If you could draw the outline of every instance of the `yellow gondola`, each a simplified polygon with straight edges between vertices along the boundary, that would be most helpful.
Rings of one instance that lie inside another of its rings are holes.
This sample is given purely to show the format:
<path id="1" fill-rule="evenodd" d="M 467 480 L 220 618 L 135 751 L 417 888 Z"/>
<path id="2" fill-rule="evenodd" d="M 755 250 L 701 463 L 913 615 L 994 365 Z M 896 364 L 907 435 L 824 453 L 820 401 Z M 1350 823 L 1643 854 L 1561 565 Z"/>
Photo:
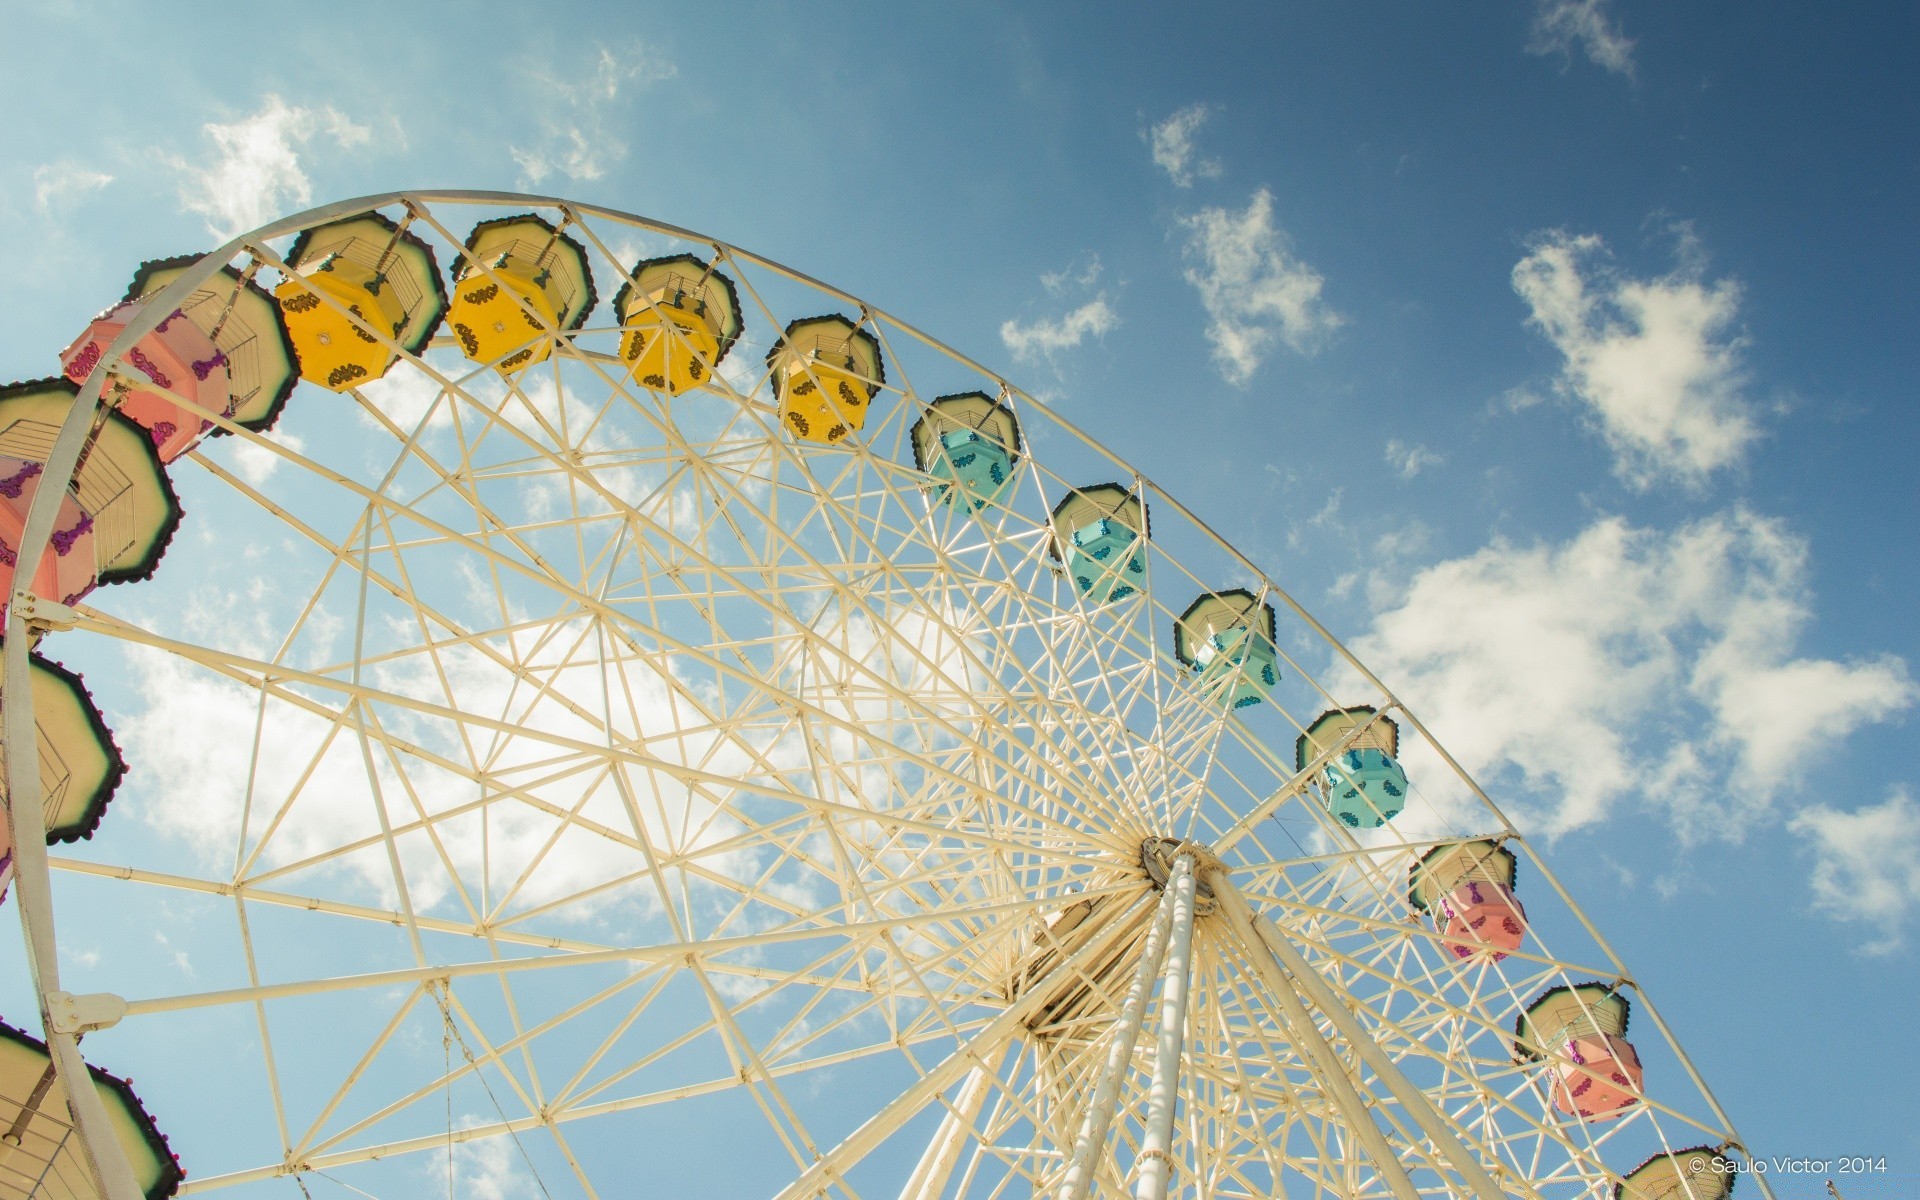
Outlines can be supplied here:
<path id="1" fill-rule="evenodd" d="M 597 299 L 584 246 L 545 219 L 532 213 L 479 222 L 473 229 L 453 270 L 453 289 L 447 320 L 467 358 L 511 374 L 550 357 L 556 335 L 580 328 Z"/>
<path id="2" fill-rule="evenodd" d="M 793 321 L 767 356 L 782 423 L 803 440 L 834 445 L 863 427 L 872 400 L 885 382 L 880 346 L 874 335 L 838 313 Z"/>
<path id="3" fill-rule="evenodd" d="M 420 238 L 376 212 L 302 231 L 286 259 L 294 274 L 274 290 L 289 334 L 296 348 L 303 378 L 337 392 L 383 377 L 399 353 L 419 354 L 443 318 L 448 303 L 432 250 Z"/>
<path id="4" fill-rule="evenodd" d="M 646 387 L 674 396 L 708 381 L 740 335 L 743 320 L 734 281 L 691 253 L 644 260 L 636 264 L 614 299 L 623 331 L 619 352 L 634 379 Z"/>

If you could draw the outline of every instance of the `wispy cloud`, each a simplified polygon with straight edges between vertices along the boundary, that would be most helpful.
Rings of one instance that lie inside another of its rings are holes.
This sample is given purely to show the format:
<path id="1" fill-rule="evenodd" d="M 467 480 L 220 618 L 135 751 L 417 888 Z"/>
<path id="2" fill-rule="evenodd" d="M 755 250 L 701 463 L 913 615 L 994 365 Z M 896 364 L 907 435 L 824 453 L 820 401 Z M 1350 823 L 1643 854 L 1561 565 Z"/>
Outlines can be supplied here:
<path id="1" fill-rule="evenodd" d="M 1833 917 L 1877 927 L 1880 936 L 1860 948 L 1868 954 L 1889 954 L 1903 946 L 1905 922 L 1920 908 L 1920 807 L 1905 789 L 1895 789 L 1883 802 L 1847 811 L 1822 805 L 1809 808 L 1792 821 L 1790 829 L 1809 838 L 1815 858 L 1812 876 L 1815 906 Z"/>
<path id="2" fill-rule="evenodd" d="M 534 186 L 557 174 L 574 181 L 598 180 L 625 158 L 630 148 L 619 131 L 624 123 L 617 119 L 617 106 L 623 94 L 675 76 L 678 70 L 673 60 L 657 54 L 636 38 L 619 47 L 595 44 L 583 65 L 566 70 L 551 64 L 531 72 L 535 92 L 544 99 L 541 135 L 532 145 L 510 145 L 509 152 L 521 170 L 523 185 Z"/>
<path id="3" fill-rule="evenodd" d="M 312 183 L 301 164 L 301 151 L 312 142 L 326 142 L 344 150 L 370 141 L 371 131 L 330 106 L 318 108 L 290 106 L 277 95 L 267 95 L 258 111 L 233 123 L 207 123 L 202 129 L 215 148 L 211 159 L 197 164 L 171 157 L 169 163 L 184 175 L 179 196 L 184 210 L 205 217 L 210 232 L 224 240 L 312 202 Z"/>
<path id="4" fill-rule="evenodd" d="M 237 473 L 248 482 L 256 486 L 264 484 L 277 470 L 284 459 L 268 446 L 260 446 L 247 439 L 235 437 L 222 440 L 207 451 L 218 453 L 221 446 L 228 447 L 225 451 Z M 262 435 L 266 441 L 279 445 L 296 454 L 304 453 L 306 447 L 303 438 L 288 432 L 273 430 Z"/>
<path id="5" fill-rule="evenodd" d="M 1003 343 L 1018 361 L 1029 361 L 1079 346 L 1088 336 L 1100 337 L 1118 325 L 1118 316 L 1102 295 L 1056 318 L 1041 318 L 1025 324 L 1010 318 L 1001 324 L 1000 335 Z"/>
<path id="6" fill-rule="evenodd" d="M 1760 433 L 1744 391 L 1743 338 L 1733 331 L 1740 305 L 1740 286 L 1730 279 L 1707 282 L 1696 245 L 1683 231 L 1679 265 L 1669 274 L 1650 279 L 1634 279 L 1615 268 L 1600 237 L 1555 231 L 1538 234 L 1512 274 L 1513 287 L 1529 307 L 1529 324 L 1544 334 L 1565 359 L 1555 389 L 1587 407 L 1615 456 L 1615 472 L 1633 487 L 1644 489 L 1663 479 L 1698 487 L 1714 471 L 1740 463 Z"/>
<path id="7" fill-rule="evenodd" d="M 32 175 L 35 207 L 43 217 L 53 218 L 59 209 L 80 199 L 89 193 L 103 188 L 114 180 L 112 175 L 82 167 L 68 160 L 36 167 Z"/>
<path id="8" fill-rule="evenodd" d="M 1195 178 L 1218 178 L 1222 173 L 1222 164 L 1216 159 L 1198 157 L 1193 139 L 1195 134 L 1212 113 L 1206 104 L 1196 103 L 1183 108 L 1151 127 L 1145 134 L 1155 163 L 1164 170 L 1175 185 L 1182 188 L 1191 187 Z"/>
<path id="9" fill-rule="evenodd" d="M 1090 337 L 1099 338 L 1121 323 L 1105 289 L 1095 289 L 1102 274 L 1102 262 L 1097 254 L 1086 254 L 1060 270 L 1040 275 L 1040 282 L 1049 295 L 1059 299 L 1087 297 L 1083 302 L 1063 313 L 1027 321 L 1010 318 L 1003 322 L 999 332 L 1003 344 L 1017 361 L 1028 362 L 1044 358 L 1050 360 L 1056 353 L 1077 347 Z"/>
<path id="10" fill-rule="evenodd" d="M 1389 439 L 1385 448 L 1385 459 L 1403 479 L 1411 479 L 1421 473 L 1425 468 L 1445 464 L 1444 456 L 1421 444 L 1408 444 L 1396 439 Z"/>
<path id="11" fill-rule="evenodd" d="M 1845 662 L 1798 655 L 1799 638 L 1814 614 L 1806 582 L 1806 546 L 1779 522 L 1734 509 L 1669 532 L 1632 527 L 1618 517 L 1599 520 L 1565 544 L 1518 546 L 1503 542 L 1420 571 L 1355 645 L 1356 654 L 1395 686 L 1468 771 L 1489 780 L 1506 776 L 1536 798 L 1529 814 L 1540 831 L 1553 835 L 1598 821 L 1628 795 L 1651 797 L 1685 837 L 1739 837 L 1754 820 L 1770 815 L 1773 799 L 1864 725 L 1887 719 L 1920 698 L 1903 659 L 1890 655 Z"/>
<path id="12" fill-rule="evenodd" d="M 1577 49 L 1598 66 L 1631 79 L 1634 74 L 1633 41 L 1624 36 L 1618 25 L 1607 12 L 1608 0 L 1538 0 L 1528 48 L 1529 53 L 1569 55 Z"/>
<path id="13" fill-rule="evenodd" d="M 1210 319 L 1206 333 L 1223 378 L 1236 386 L 1246 386 L 1278 340 L 1300 353 L 1312 354 L 1345 320 L 1322 301 L 1323 277 L 1310 266 L 1293 257 L 1274 219 L 1272 192 L 1261 187 L 1243 212 L 1210 206 L 1180 220 L 1189 235 L 1183 251 L 1192 265 L 1185 278 L 1198 290 Z"/>

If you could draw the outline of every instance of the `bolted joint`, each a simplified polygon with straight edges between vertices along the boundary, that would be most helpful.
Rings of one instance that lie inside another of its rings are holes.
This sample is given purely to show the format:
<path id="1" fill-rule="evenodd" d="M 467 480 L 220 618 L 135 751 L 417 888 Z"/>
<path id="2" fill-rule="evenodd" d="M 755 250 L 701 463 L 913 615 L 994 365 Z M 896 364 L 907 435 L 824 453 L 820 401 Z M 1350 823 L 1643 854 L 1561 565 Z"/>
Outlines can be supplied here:
<path id="1" fill-rule="evenodd" d="M 36 595 L 23 589 L 16 592 L 12 598 L 13 611 L 19 614 L 33 633 L 39 633 L 72 629 L 79 622 L 79 614 L 71 607 Z"/>
<path id="2" fill-rule="evenodd" d="M 57 991 L 48 995 L 47 1013 L 49 1025 L 55 1032 L 77 1035 L 111 1027 L 119 1022 L 128 1012 L 128 1004 L 124 999 L 111 993 L 98 993 L 78 995 Z"/>

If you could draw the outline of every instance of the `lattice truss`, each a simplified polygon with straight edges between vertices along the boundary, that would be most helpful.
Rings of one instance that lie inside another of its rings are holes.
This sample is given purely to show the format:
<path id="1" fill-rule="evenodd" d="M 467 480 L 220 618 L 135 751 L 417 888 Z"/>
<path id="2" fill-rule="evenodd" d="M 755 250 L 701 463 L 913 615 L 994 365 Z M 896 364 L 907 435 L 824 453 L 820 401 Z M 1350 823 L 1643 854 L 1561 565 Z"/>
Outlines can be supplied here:
<path id="1" fill-rule="evenodd" d="M 519 372 L 469 360 L 445 330 L 417 354 L 376 329 L 400 359 L 384 377 L 333 393 L 305 385 L 272 436 L 211 415 L 233 440 L 204 442 L 175 472 L 190 515 L 153 588 L 97 592 L 51 645 L 125 672 L 132 766 L 116 835 L 53 859 L 64 943 L 106 919 L 197 947 L 198 979 L 135 964 L 99 975 L 133 1010 L 88 1047 L 161 1043 L 185 1074 L 142 1079 L 156 1112 L 194 1110 L 173 1138 L 195 1189 L 325 1183 L 419 1194 L 485 1139 L 551 1194 L 627 1195 L 637 1174 L 719 1195 L 1053 1196 L 1122 1028 L 1119 1014 L 1164 893 L 1142 864 L 1145 838 L 1200 846 L 1350 1016 L 1343 1024 L 1200 891 L 1171 1154 L 1175 1192 L 1198 1197 L 1476 1195 L 1437 1133 L 1463 1146 L 1501 1195 L 1598 1200 L 1648 1153 L 1735 1138 L 1681 1054 L 1635 992 L 1646 1095 L 1621 1118 L 1588 1123 L 1554 1109 L 1550 1065 L 1516 1054 L 1515 1020 L 1544 988 L 1632 979 L 1503 818 L 1285 592 L 1161 491 L 1046 406 L 884 313 L 748 253 L 628 216 L 548 202 L 530 205 L 581 243 L 603 295 L 627 281 L 636 259 L 690 252 L 737 285 L 744 325 L 720 367 L 677 395 L 637 381 L 621 354 L 621 316 L 604 303 Z M 877 342 L 885 374 L 859 431 L 831 445 L 799 439 L 782 419 L 767 357 L 793 319 L 838 312 Z M 1408 866 L 1435 845 L 1495 838 L 1521 855 L 1529 937 L 1506 958 L 1467 957 L 1406 899 Z M 1328 815 L 1316 761 L 1298 770 L 1294 741 L 1322 710 L 1363 703 L 1402 726 L 1412 787 L 1406 813 L 1380 830 L 1354 830 Z M 1261 703 L 1233 709 L 1172 652 L 1172 624 L 1196 595 L 1238 587 L 1276 608 L 1279 683 Z M 1010 408 L 1024 438 L 1008 484 L 975 509 L 915 460 L 911 433 L 936 396 L 973 390 Z M 1152 523 L 1138 590 L 1097 603 L 1064 566 L 1052 512 L 1069 490 L 1111 480 L 1141 499 Z M 1143 1145 L 1160 1009 L 1147 1003 L 1087 1194 L 1126 1194 Z M 413 195 L 383 205 L 451 266 L 472 223 L 531 202 Z M 241 241 L 231 261 L 270 287 L 286 269 L 291 224 Z M 1405 1165 L 1402 1184 L 1382 1173 L 1370 1137 Z M 165 727 L 181 755 L 141 763 Z M 1426 1098 L 1410 1106 L 1382 1074 L 1387 1066 Z"/>

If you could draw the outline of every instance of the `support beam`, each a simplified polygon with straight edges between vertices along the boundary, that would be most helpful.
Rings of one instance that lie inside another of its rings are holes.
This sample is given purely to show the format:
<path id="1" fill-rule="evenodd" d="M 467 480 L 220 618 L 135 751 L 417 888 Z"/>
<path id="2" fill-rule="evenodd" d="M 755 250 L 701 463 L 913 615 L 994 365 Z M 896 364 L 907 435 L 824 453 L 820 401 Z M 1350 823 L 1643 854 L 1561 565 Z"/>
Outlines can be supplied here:
<path id="1" fill-rule="evenodd" d="M 1077 1136 L 1068 1169 L 1057 1192 L 1058 1200 L 1079 1200 L 1088 1191 L 1096 1170 L 1094 1157 L 1106 1144 L 1120 1087 L 1131 1066 L 1154 977 L 1159 973 L 1169 933 L 1176 917 L 1171 891 L 1164 892 L 1122 1009 L 1120 1018 L 1100 1079 Z"/>
<path id="2" fill-rule="evenodd" d="M 79 1136 L 81 1157 L 104 1200 L 141 1200 L 141 1194 L 107 1112 L 96 1091 L 73 1034 L 59 1031 L 50 1016 L 47 997 L 60 990 L 46 839 L 29 656 L 32 635 L 23 612 L 35 603 L 27 586 L 18 586 L 8 605 L 1 695 L 4 699 L 2 736 L 8 748 L 5 802 L 14 844 L 16 895 L 26 945 L 29 973 L 40 1007 L 49 1055 L 64 1088 Z M 92 423 L 106 374 L 98 371 L 80 391 L 51 447 L 16 555 L 15 585 L 30 581 L 49 545 L 53 526 Z M 142 318 L 127 326 L 108 350 L 109 359 L 126 352 L 145 332 Z M 150 314 L 155 324 L 166 310 L 157 304 L 184 299 L 189 284 L 184 277 L 164 289 Z M 208 264 L 196 272 L 203 277 L 215 268 Z"/>
<path id="3" fill-rule="evenodd" d="M 1182 854 L 1175 860 L 1166 890 L 1173 903 L 1171 936 L 1162 984 L 1156 1057 L 1143 1142 L 1135 1163 L 1135 1200 L 1165 1200 L 1172 1172 L 1171 1137 L 1181 1079 L 1187 1000 L 1190 989 L 1191 945 L 1195 902 L 1196 868 L 1192 854 Z"/>
<path id="4" fill-rule="evenodd" d="M 1029 986 L 1020 998 L 949 1056 L 819 1159 L 777 1195 L 776 1200 L 802 1200 L 823 1195 L 831 1185 L 973 1067 L 984 1064 L 1010 1041 L 1054 993 L 1051 987 Z M 1086 975 L 1134 920 L 1139 905 L 1124 905 L 1077 952 L 1040 978 L 1044 980 L 1057 974 Z"/>
<path id="5" fill-rule="evenodd" d="M 975 1125 L 1005 1056 L 1003 1052 L 983 1064 L 974 1067 L 953 1106 L 947 1113 L 907 1184 L 900 1193 L 900 1200 L 936 1200 L 944 1194 L 948 1180 L 964 1149 L 968 1132 Z"/>
<path id="6" fill-rule="evenodd" d="M 1224 870 L 1215 872 L 1210 879 L 1218 902 L 1238 928 L 1244 925 L 1253 956 L 1277 963 L 1293 982 L 1286 989 L 1296 1005 L 1300 1002 L 1292 990 L 1296 985 L 1355 1050 L 1479 1200 L 1506 1200 L 1507 1193 L 1496 1183 L 1426 1095 L 1411 1082 L 1270 918 L 1256 916 Z M 1318 1038 L 1309 1018 L 1305 1028 Z M 1259 955 L 1258 947 L 1265 946 L 1269 955 Z"/>
<path id="7" fill-rule="evenodd" d="M 1248 905 L 1223 871 L 1214 871 L 1208 880 L 1214 892 L 1216 909 L 1238 937 L 1245 957 L 1265 985 L 1265 995 L 1276 1005 L 1287 1028 L 1287 1036 L 1305 1057 L 1318 1085 L 1340 1113 L 1344 1123 L 1368 1155 L 1395 1200 L 1420 1200 L 1410 1179 L 1330 1045 L 1320 1035 L 1293 986 L 1272 955 L 1265 950 Z"/>

